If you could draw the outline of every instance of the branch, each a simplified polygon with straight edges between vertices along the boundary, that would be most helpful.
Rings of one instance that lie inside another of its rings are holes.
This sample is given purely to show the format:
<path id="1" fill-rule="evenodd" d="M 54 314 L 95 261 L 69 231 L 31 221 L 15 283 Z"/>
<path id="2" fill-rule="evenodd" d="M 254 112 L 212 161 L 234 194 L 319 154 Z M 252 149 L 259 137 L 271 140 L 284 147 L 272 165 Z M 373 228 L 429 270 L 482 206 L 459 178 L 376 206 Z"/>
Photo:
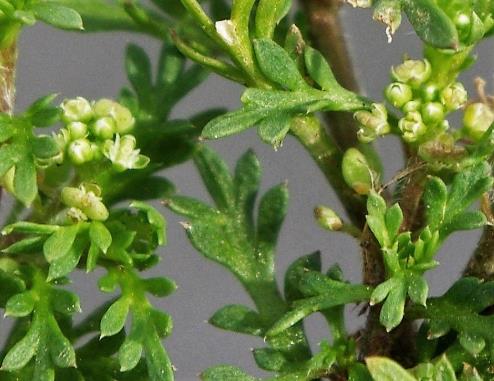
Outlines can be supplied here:
<path id="1" fill-rule="evenodd" d="M 484 230 L 478 245 L 473 255 L 470 259 L 463 273 L 463 277 L 472 276 L 486 281 L 490 281 L 494 279 L 494 228 L 491 226 L 486 226 Z"/>
<path id="2" fill-rule="evenodd" d="M 17 55 L 17 48 L 16 41 L 3 48 L 0 48 L 0 112 L 5 113 L 12 114 L 14 108 L 15 98 L 15 79 Z"/>

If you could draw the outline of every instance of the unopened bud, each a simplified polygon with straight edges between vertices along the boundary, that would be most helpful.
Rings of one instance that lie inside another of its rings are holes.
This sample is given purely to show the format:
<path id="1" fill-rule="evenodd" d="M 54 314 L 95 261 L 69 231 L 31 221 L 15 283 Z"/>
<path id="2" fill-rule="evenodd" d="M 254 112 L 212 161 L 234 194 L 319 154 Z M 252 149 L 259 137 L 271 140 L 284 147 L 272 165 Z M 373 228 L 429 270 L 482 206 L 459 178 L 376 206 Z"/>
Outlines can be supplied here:
<path id="1" fill-rule="evenodd" d="M 401 83 L 396 82 L 391 84 L 386 88 L 385 93 L 386 99 L 395 107 L 400 108 L 410 101 L 411 101 L 413 96 L 412 89 L 407 84 Z"/>
<path id="2" fill-rule="evenodd" d="M 73 163 L 78 165 L 83 164 L 92 160 L 93 158 L 93 153 L 90 142 L 86 139 L 77 139 L 70 143 L 67 149 L 67 153 L 69 157 Z"/>
<path id="3" fill-rule="evenodd" d="M 404 63 L 392 68 L 392 75 L 394 79 L 400 82 L 409 84 L 413 87 L 417 88 L 424 83 L 430 78 L 432 70 L 430 64 L 428 60 L 405 60 Z"/>
<path id="4" fill-rule="evenodd" d="M 116 124 L 116 132 L 122 135 L 129 133 L 133 128 L 135 124 L 135 119 L 129 109 L 117 103 L 114 110 L 113 118 Z"/>
<path id="5" fill-rule="evenodd" d="M 82 138 L 85 138 L 87 135 L 87 126 L 85 123 L 81 122 L 70 122 L 66 127 L 69 134 L 70 140 L 74 140 Z"/>
<path id="6" fill-rule="evenodd" d="M 331 209 L 327 207 L 323 206 L 319 206 L 314 209 L 314 215 L 319 225 L 324 229 L 332 231 L 338 231 L 342 229 L 343 223 L 340 217 Z"/>
<path id="7" fill-rule="evenodd" d="M 106 116 L 112 117 L 114 113 L 114 108 L 117 103 L 110 99 L 104 98 L 95 102 L 93 106 L 94 113 L 97 118 L 108 117 Z"/>
<path id="8" fill-rule="evenodd" d="M 404 105 L 403 107 L 403 111 L 405 114 L 408 113 L 420 111 L 422 104 L 423 103 L 419 100 L 412 100 Z"/>
<path id="9" fill-rule="evenodd" d="M 424 102 L 429 102 L 436 101 L 439 95 L 439 91 L 438 86 L 432 83 L 428 84 L 423 86 L 420 90 L 421 95 Z"/>
<path id="10" fill-rule="evenodd" d="M 360 151 L 355 148 L 350 148 L 344 154 L 342 162 L 342 172 L 345 182 L 357 193 L 361 195 L 367 195 L 373 187 L 373 178 L 372 171 L 364 155 Z"/>
<path id="11" fill-rule="evenodd" d="M 468 95 L 466 90 L 462 84 L 458 82 L 449 85 L 441 91 L 441 101 L 445 107 L 447 111 L 454 111 L 464 106 L 468 99 Z"/>
<path id="12" fill-rule="evenodd" d="M 444 109 L 442 104 L 438 102 L 429 102 L 422 105 L 421 112 L 422 118 L 425 124 L 434 125 L 444 120 Z"/>
<path id="13" fill-rule="evenodd" d="M 96 137 L 100 139 L 106 140 L 112 138 L 116 130 L 114 118 L 108 117 L 102 117 L 98 119 L 94 122 L 90 126 L 92 134 Z"/>
<path id="14" fill-rule="evenodd" d="M 465 110 L 463 121 L 465 131 L 468 136 L 478 141 L 482 136 L 489 128 L 494 121 L 494 114 L 490 107 L 483 103 L 473 103 L 468 106 Z"/>
<path id="15" fill-rule="evenodd" d="M 416 142 L 420 137 L 426 133 L 427 129 L 426 125 L 423 123 L 421 115 L 419 112 L 409 112 L 405 117 L 400 120 L 398 125 L 403 135 L 402 135 L 404 140 L 409 143 Z"/>
<path id="16" fill-rule="evenodd" d="M 93 116 L 93 111 L 90 103 L 86 99 L 81 97 L 77 97 L 77 98 L 64 101 L 61 106 L 63 112 L 62 117 L 63 120 L 68 123 L 71 122 L 86 122 L 90 120 Z"/>

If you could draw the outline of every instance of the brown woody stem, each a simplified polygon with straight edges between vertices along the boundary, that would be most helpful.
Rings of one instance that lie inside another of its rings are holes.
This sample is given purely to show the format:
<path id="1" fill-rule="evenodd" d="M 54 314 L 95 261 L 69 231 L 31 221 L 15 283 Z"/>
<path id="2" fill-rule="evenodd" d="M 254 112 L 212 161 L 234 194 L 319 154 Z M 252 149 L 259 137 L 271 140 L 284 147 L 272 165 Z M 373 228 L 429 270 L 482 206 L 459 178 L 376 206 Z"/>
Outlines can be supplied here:
<path id="1" fill-rule="evenodd" d="M 5 113 L 12 114 L 14 108 L 15 98 L 15 79 L 17 55 L 17 48 L 16 41 L 3 48 L 0 48 L 0 112 Z"/>

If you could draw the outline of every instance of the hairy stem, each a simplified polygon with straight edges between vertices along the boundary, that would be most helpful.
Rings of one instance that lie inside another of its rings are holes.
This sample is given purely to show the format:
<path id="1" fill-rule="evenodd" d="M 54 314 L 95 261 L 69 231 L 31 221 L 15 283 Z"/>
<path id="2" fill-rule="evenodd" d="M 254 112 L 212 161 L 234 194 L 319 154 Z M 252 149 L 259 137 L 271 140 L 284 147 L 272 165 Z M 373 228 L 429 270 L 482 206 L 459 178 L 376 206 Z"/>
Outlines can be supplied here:
<path id="1" fill-rule="evenodd" d="M 291 130 L 292 134 L 297 138 L 310 154 L 325 176 L 344 206 L 352 223 L 361 229 L 365 224 L 365 215 L 366 208 L 364 198 L 358 195 L 348 186 L 344 180 L 341 169 L 342 151 L 334 144 L 317 118 L 313 117 L 299 117 L 292 123 Z"/>
<path id="2" fill-rule="evenodd" d="M 15 40 L 14 42 L 0 49 L 0 112 L 3 113 L 12 114 L 14 108 L 15 98 L 15 79 L 17 55 L 17 46 Z"/>

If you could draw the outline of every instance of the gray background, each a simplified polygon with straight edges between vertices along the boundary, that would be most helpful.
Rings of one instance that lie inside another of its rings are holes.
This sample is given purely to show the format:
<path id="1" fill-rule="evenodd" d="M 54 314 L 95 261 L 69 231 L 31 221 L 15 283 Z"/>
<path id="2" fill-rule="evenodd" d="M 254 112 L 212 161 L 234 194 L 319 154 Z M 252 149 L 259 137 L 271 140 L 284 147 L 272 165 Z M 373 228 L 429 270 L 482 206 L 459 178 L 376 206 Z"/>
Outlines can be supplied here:
<path id="1" fill-rule="evenodd" d="M 260 375 L 250 354 L 250 349 L 263 345 L 261 340 L 218 330 L 204 322 L 219 308 L 228 303 L 251 304 L 239 284 L 220 267 L 202 258 L 189 244 L 176 216 L 163 209 L 169 222 L 169 244 L 162 252 L 162 263 L 152 272 L 170 276 L 178 282 L 179 289 L 173 296 L 155 302 L 174 316 L 175 328 L 172 336 L 166 340 L 166 346 L 177 369 L 176 376 L 178 381 L 195 380 L 199 371 L 216 364 L 233 364 Z M 62 98 L 80 95 L 93 99 L 115 96 L 126 81 L 123 69 L 123 53 L 127 42 L 137 42 L 156 58 L 160 43 L 145 37 L 123 33 L 113 34 L 83 35 L 58 31 L 41 25 L 26 29 L 20 41 L 17 109 L 22 110 L 39 96 L 54 92 L 60 93 Z M 361 279 L 360 252 L 356 242 L 342 234 L 328 234 L 315 226 L 312 216 L 312 208 L 318 204 L 325 204 L 341 210 L 333 193 L 303 148 L 290 138 L 278 152 L 260 142 L 253 130 L 241 135 L 211 143 L 231 165 L 248 147 L 253 147 L 261 159 L 264 169 L 263 189 L 288 179 L 291 198 L 289 214 L 283 228 L 278 248 L 278 273 L 280 281 L 287 265 L 300 255 L 320 249 L 326 265 L 339 262 L 349 280 L 357 282 Z M 405 52 L 412 57 L 420 57 L 420 44 L 409 25 L 404 24 L 391 45 L 387 44 L 383 27 L 372 21 L 369 11 L 348 9 L 342 14 L 361 85 L 367 94 L 377 100 L 381 99 L 382 88 L 389 82 L 389 66 L 399 63 Z M 208 81 L 194 91 L 175 111 L 174 117 L 184 117 L 212 106 L 226 106 L 231 109 L 238 107 L 241 88 L 212 74 Z M 473 249 L 478 233 L 462 233 L 449 240 L 438 259 L 444 264 L 429 276 L 433 295 L 443 292 L 456 277 Z M 181 193 L 207 200 L 208 196 L 193 166 L 189 163 L 167 170 L 165 175 L 174 182 Z M 75 278 L 75 285 L 80 291 L 84 313 L 106 298 L 95 287 L 97 275 L 86 276 L 79 273 Z M 397 140 L 383 139 L 377 145 L 383 155 L 388 180 L 403 164 Z M 492 42 L 482 44 L 482 54 L 473 72 L 491 82 Z M 315 316 L 307 320 L 308 332 L 316 350 L 318 342 L 328 337 L 328 331 L 321 319 Z M 349 309 L 350 328 L 356 328 L 361 320 L 356 309 Z M 471 88 L 473 74 L 468 72 L 464 82 Z M 8 324 L 1 328 L 3 335 Z"/>

